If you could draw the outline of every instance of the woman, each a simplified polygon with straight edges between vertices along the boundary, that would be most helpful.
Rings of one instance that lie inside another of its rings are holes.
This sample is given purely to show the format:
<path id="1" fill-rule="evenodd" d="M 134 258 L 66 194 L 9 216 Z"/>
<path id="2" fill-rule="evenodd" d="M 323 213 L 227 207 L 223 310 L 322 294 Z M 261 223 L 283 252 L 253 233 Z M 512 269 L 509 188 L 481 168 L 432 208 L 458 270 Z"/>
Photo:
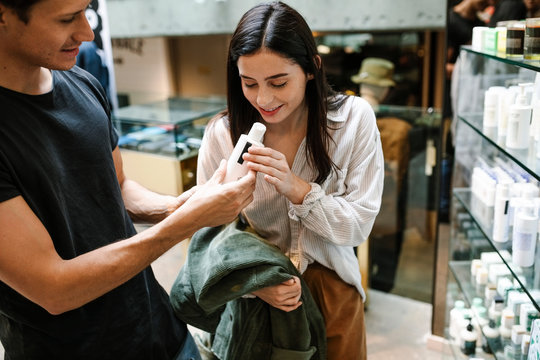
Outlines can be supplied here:
<path id="1" fill-rule="evenodd" d="M 365 359 L 366 352 L 363 307 L 364 291 L 361 286 L 360 272 L 353 248 L 367 239 L 379 209 L 383 182 L 383 156 L 374 114 L 368 103 L 357 97 L 338 95 L 329 88 L 310 28 L 300 14 L 280 1 L 255 6 L 242 17 L 232 37 L 228 57 L 228 109 L 212 121 L 207 128 L 199 154 L 198 169 L 198 183 L 206 183 L 223 158 L 228 158 L 241 134 L 248 132 L 254 122 L 266 124 L 264 147 L 251 147 L 243 157 L 250 169 L 258 172 L 254 201 L 242 212 L 242 216 L 259 235 L 279 247 L 302 273 L 327 323 L 328 359 Z M 253 293 L 271 305 L 286 311 L 294 310 L 299 306 L 300 286 L 298 281 L 291 281 Z"/>

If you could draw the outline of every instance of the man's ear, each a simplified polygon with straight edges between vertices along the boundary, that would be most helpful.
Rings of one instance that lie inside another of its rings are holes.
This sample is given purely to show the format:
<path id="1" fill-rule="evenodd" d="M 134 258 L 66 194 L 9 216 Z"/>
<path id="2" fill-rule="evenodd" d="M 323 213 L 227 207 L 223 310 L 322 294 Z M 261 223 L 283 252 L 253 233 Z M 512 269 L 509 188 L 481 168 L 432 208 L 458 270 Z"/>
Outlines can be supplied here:
<path id="1" fill-rule="evenodd" d="M 6 8 L 1 2 L 0 4 L 0 24 L 2 24 L 2 26 L 5 22 L 5 16 Z"/>
<path id="2" fill-rule="evenodd" d="M 6 25 L 8 21 L 9 16 L 9 12 L 12 11 L 12 10 L 0 1 L 0 25 Z"/>

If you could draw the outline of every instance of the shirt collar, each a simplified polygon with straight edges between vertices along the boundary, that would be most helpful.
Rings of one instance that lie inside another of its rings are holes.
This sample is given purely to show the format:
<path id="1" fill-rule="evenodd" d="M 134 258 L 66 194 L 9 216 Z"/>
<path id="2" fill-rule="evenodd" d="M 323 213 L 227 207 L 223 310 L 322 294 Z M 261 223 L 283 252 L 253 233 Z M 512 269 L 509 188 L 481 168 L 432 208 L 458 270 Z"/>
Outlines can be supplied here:
<path id="1" fill-rule="evenodd" d="M 337 109 L 328 111 L 327 116 L 328 119 L 332 121 L 341 123 L 346 121 L 347 117 L 348 111 L 346 111 L 350 105 L 349 99 L 345 99 L 344 103 Z"/>

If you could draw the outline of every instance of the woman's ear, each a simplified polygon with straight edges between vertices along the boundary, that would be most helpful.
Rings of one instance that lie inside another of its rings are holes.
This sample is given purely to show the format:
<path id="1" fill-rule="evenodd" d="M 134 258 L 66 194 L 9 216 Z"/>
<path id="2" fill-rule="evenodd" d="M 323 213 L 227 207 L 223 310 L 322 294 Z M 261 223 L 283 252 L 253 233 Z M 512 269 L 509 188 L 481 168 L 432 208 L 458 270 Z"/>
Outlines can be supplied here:
<path id="1" fill-rule="evenodd" d="M 314 57 L 314 61 L 317 68 L 318 69 L 320 70 L 322 65 L 322 60 L 320 56 L 321 55 L 315 55 Z"/>
<path id="2" fill-rule="evenodd" d="M 321 57 L 319 55 L 315 55 L 313 59 L 314 59 L 314 63 L 316 68 L 319 70 L 321 69 L 322 61 Z M 314 79 L 314 74 L 310 73 L 307 74 L 307 79 L 310 80 Z"/>

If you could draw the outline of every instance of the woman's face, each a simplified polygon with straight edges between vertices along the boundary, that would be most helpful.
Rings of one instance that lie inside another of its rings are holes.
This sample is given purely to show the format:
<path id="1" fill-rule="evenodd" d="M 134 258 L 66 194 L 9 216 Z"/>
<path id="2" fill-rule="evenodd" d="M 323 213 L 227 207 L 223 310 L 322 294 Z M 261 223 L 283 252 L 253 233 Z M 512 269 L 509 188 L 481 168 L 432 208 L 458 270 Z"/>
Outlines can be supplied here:
<path id="1" fill-rule="evenodd" d="M 266 123 L 279 123 L 285 121 L 298 121 L 306 118 L 307 112 L 305 101 L 306 83 L 314 77 L 310 74 L 306 75 L 301 67 L 289 59 L 263 48 L 254 54 L 242 56 L 238 59 L 237 63 L 244 96 L 258 111 Z"/>

